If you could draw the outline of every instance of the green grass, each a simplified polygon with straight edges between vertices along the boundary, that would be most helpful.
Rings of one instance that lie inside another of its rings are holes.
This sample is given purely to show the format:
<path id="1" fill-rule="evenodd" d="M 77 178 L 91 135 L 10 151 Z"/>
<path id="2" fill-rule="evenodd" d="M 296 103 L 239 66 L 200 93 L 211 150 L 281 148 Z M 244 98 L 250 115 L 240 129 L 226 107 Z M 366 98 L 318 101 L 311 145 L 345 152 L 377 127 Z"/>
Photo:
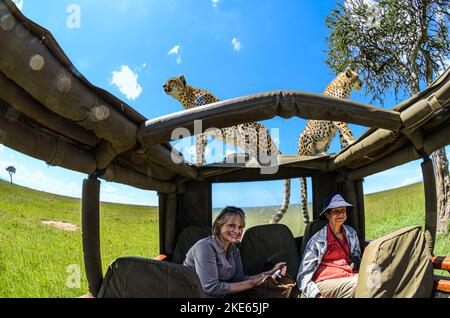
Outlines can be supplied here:
<path id="1" fill-rule="evenodd" d="M 87 285 L 84 272 L 81 235 L 80 200 L 54 195 L 32 190 L 17 186 L 10 186 L 7 182 L 0 182 L 0 297 L 77 297 L 86 293 Z M 110 262 L 119 257 L 126 256 L 134 256 L 153 257 L 159 254 L 157 208 L 101 203 L 101 248 L 104 274 Z M 67 288 L 67 282 L 71 274 L 67 272 L 68 266 L 73 264 L 81 268 L 81 288 Z M 42 220 L 62 221 L 76 224 L 79 228 L 74 234 L 43 225 Z"/>
<path id="2" fill-rule="evenodd" d="M 409 226 L 419 225 L 425 227 L 424 196 L 424 186 L 421 182 L 410 186 L 374 194 L 366 196 L 365 202 L 366 216 L 366 235 L 367 239 L 375 239 L 399 229 Z M 450 235 L 442 236 L 437 235 L 435 249 L 435 255 L 450 255 Z"/>
<path id="3" fill-rule="evenodd" d="M 81 234 L 81 230 L 72 233 L 42 225 L 42 221 L 47 220 L 68 222 L 81 227 L 80 212 L 80 200 L 45 193 L 16 186 L 12 186 L 0 180 L 0 297 L 78 297 L 86 292 L 87 285 L 84 273 Z M 103 269 L 105 273 L 108 266 L 114 259 L 124 256 L 135 256 L 152 257 L 158 255 L 159 251 L 157 208 L 101 203 L 101 238 Z M 424 202 L 422 184 L 411 186 L 366 196 L 366 238 L 373 239 L 407 226 L 424 224 Z M 268 223 L 277 207 L 268 208 L 246 208 L 247 228 L 259 224 Z M 282 223 L 287 224 L 296 236 L 302 235 L 303 227 L 299 205 L 292 205 Z M 81 268 L 81 288 L 68 288 L 66 284 L 69 277 L 68 268 L 72 263 Z M 450 255 L 450 235 L 437 238 L 435 253 L 439 255 Z"/>

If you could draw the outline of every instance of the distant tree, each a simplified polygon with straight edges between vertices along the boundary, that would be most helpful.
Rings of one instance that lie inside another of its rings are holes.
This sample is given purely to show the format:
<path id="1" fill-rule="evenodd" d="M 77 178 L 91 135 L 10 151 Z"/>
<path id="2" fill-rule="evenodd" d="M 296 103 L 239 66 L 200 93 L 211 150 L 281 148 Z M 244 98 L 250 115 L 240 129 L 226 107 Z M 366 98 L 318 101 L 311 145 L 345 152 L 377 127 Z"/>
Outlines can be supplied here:
<path id="1" fill-rule="evenodd" d="M 432 83 L 434 79 L 448 67 L 449 63 L 450 42 L 449 38 L 450 0 L 343 0 L 330 14 L 326 20 L 327 26 L 331 31 L 328 41 L 328 58 L 327 63 L 336 73 L 342 71 L 346 66 L 351 66 L 359 71 L 364 83 L 366 94 L 372 96 L 372 100 L 383 102 L 387 93 L 393 90 L 396 99 L 401 95 L 415 95 L 420 92 L 421 88 Z M 448 220 L 450 212 L 450 182 L 447 157 L 444 148 L 435 152 L 432 156 L 437 186 L 438 202 L 438 233 L 448 234 Z"/>
<path id="2" fill-rule="evenodd" d="M 12 177 L 12 175 L 16 173 L 16 168 L 14 166 L 10 166 L 6 168 L 6 170 L 10 175 L 11 186 L 13 184 Z"/>

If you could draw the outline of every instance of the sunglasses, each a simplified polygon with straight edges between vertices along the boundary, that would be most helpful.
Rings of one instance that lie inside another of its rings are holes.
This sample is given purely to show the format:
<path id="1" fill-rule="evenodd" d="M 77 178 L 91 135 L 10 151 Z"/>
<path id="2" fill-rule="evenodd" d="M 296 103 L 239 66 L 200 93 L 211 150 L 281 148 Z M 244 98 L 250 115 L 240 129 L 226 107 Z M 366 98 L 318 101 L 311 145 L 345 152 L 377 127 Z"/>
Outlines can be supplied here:
<path id="1" fill-rule="evenodd" d="M 233 206 L 229 206 L 222 210 L 223 211 L 219 214 L 223 215 L 225 213 L 239 213 L 243 215 L 244 216 L 245 216 L 245 212 L 240 208 L 238 208 Z"/>

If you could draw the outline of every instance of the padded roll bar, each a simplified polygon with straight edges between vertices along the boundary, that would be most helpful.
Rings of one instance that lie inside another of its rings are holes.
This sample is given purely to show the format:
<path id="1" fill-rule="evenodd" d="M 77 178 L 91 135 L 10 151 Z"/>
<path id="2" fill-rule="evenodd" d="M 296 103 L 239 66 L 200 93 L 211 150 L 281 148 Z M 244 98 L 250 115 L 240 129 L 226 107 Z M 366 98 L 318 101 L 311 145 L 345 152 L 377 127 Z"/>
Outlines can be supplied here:
<path id="1" fill-rule="evenodd" d="M 436 184 L 433 166 L 433 162 L 427 156 L 421 166 L 424 181 L 425 203 L 426 214 L 425 227 L 425 235 L 430 252 L 431 255 L 435 255 L 433 254 L 435 243 L 437 224 L 437 205 Z"/>
<path id="2" fill-rule="evenodd" d="M 82 237 L 84 260 L 89 291 L 94 297 L 97 297 L 101 287 L 103 280 L 102 265 L 100 247 L 100 187 L 101 183 L 96 176 L 92 176 L 83 181 L 82 198 Z"/>
<path id="3" fill-rule="evenodd" d="M 332 97 L 296 91 L 273 91 L 265 93 L 241 97 L 236 99 L 226 100 L 204 106 L 198 107 L 147 121 L 140 129 L 138 133 L 138 139 L 142 145 L 152 145 L 171 141 L 173 132 L 178 128 L 188 129 L 193 134 L 201 133 L 205 130 L 211 128 L 223 128 L 235 125 L 271 119 L 277 116 L 285 118 L 299 117 L 305 119 L 330 120 L 346 122 L 376 128 L 382 128 L 398 132 L 402 125 L 399 112 L 387 110 L 348 100 L 344 100 Z M 194 122 L 202 120 L 202 131 L 194 132 Z"/>

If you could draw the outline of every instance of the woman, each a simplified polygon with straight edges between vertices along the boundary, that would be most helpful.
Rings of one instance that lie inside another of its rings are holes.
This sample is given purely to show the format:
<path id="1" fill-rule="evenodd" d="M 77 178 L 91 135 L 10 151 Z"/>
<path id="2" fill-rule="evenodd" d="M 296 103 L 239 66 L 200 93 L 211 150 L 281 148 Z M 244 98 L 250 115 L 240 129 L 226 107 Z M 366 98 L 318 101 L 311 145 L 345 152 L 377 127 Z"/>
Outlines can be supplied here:
<path id="1" fill-rule="evenodd" d="M 356 231 L 352 228 L 344 224 L 348 214 L 353 209 L 352 205 L 346 202 L 341 194 L 332 194 L 326 200 L 322 211 L 319 217 L 328 220 L 328 224 L 314 235 L 307 243 L 303 257 L 300 266 L 297 279 L 297 283 L 303 294 L 309 298 L 347 298 L 354 297 L 355 290 L 358 277 L 358 272 L 361 255 L 359 240 Z"/>
<path id="2" fill-rule="evenodd" d="M 268 277 L 273 275 L 277 270 L 281 269 L 281 276 L 285 276 L 287 269 L 286 263 L 282 262 L 277 264 L 269 271 L 253 276 L 244 276 L 242 261 L 238 248 L 235 244 L 239 242 L 244 230 L 245 224 L 245 214 L 242 209 L 234 207 L 226 207 L 218 216 L 213 224 L 213 235 L 197 242 L 188 252 L 183 265 L 193 268 L 197 272 L 206 295 L 212 297 L 223 297 L 227 295 L 239 293 L 250 289 L 261 284 Z"/>

